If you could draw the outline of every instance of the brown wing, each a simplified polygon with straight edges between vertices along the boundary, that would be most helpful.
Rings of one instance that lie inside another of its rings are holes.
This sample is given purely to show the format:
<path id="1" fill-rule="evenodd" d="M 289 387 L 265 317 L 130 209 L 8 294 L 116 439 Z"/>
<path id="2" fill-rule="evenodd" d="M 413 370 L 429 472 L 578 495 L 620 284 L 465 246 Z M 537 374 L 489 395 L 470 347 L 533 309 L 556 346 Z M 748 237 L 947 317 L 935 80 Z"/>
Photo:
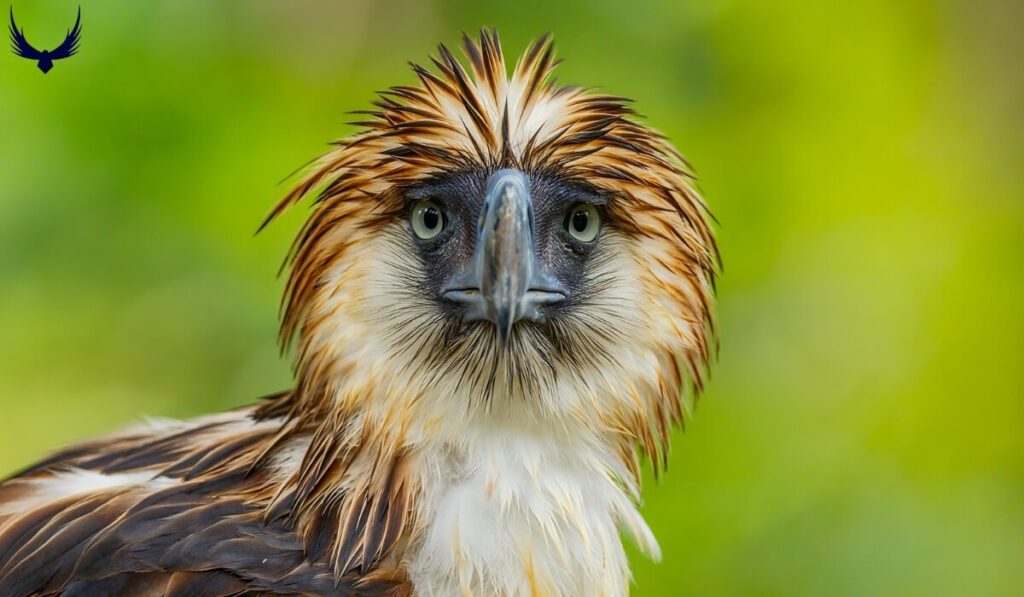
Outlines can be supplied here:
<path id="1" fill-rule="evenodd" d="M 310 550 L 295 529 L 292 516 L 267 517 L 267 506 L 278 489 L 271 469 L 256 464 L 265 447 L 280 430 L 279 422 L 253 420 L 245 410 L 208 419 L 126 434 L 71 447 L 0 484 L 0 596 L 60 595 L 64 596 L 121 595 L 213 597 L 252 594 L 287 595 L 403 595 L 409 588 L 385 578 L 374 580 L 351 572 L 338 575 L 330 564 L 308 557 Z"/>

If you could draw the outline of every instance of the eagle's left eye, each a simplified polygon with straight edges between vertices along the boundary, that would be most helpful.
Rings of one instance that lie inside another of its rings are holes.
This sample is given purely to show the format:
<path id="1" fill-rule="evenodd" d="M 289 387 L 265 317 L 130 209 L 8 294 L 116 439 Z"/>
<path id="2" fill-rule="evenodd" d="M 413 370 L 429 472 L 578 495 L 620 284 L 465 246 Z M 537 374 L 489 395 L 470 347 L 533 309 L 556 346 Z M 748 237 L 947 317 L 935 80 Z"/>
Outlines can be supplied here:
<path id="1" fill-rule="evenodd" d="M 445 222 L 445 218 L 443 210 L 436 204 L 430 201 L 421 200 L 416 202 L 413 206 L 410 218 L 410 222 L 413 232 L 419 239 L 428 240 L 435 237 L 443 230 Z"/>

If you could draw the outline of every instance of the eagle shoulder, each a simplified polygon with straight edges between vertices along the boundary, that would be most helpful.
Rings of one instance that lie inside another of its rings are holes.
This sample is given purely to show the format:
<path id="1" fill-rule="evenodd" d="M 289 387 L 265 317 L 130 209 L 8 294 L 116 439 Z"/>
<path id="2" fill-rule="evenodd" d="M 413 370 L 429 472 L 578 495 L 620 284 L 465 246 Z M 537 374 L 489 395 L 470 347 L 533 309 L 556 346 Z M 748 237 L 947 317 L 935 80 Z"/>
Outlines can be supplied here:
<path id="1" fill-rule="evenodd" d="M 280 471 L 261 464 L 262 456 L 281 430 L 282 420 L 254 418 L 255 409 L 244 409 L 188 422 L 162 422 L 69 447 L 0 483 L 0 597 L 114 595 L 223 597 L 239 595 L 396 596 L 409 594 L 408 587 L 382 566 L 360 566 L 339 572 L 327 559 L 312 557 L 307 534 L 297 531 L 297 517 L 291 515 L 294 504 L 279 499 L 273 513 L 268 507 L 281 491 Z"/>

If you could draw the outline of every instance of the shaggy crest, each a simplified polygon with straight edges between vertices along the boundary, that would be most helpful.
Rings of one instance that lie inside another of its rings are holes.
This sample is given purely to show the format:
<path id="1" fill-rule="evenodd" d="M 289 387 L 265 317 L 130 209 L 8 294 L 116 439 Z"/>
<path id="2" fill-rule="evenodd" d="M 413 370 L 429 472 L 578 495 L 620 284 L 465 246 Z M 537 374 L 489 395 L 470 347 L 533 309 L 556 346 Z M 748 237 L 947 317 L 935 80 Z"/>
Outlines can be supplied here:
<path id="1" fill-rule="evenodd" d="M 298 333 L 299 345 L 295 358 L 301 389 L 323 387 L 314 378 L 324 370 L 317 360 L 318 346 L 310 338 L 317 322 L 309 317 L 322 276 L 345 257 L 347 250 L 362 237 L 357 232 L 342 239 L 337 233 L 340 224 L 348 231 L 370 230 L 383 221 L 403 214 L 405 201 L 401 191 L 457 171 L 517 168 L 529 173 L 550 172 L 608 196 L 607 216 L 611 225 L 654 246 L 643 266 L 662 296 L 650 299 L 668 311 L 685 313 L 690 325 L 675 332 L 684 345 L 666 347 L 686 370 L 697 394 L 702 387 L 714 339 L 715 321 L 712 298 L 718 255 L 705 204 L 690 184 L 692 176 L 684 159 L 659 132 L 639 123 L 627 99 L 580 87 L 558 85 L 552 75 L 556 64 L 551 38 L 545 35 L 528 49 L 508 76 L 497 32 L 482 30 L 479 42 L 463 35 L 463 49 L 472 71 L 468 72 L 443 44 L 433 62 L 438 74 L 412 63 L 421 87 L 398 86 L 382 93 L 373 110 L 358 112 L 370 118 L 352 123 L 364 130 L 334 143 L 337 147 L 320 157 L 296 186 L 272 210 L 263 227 L 289 207 L 315 193 L 315 208 L 290 248 L 291 269 L 283 299 L 281 339 L 284 346 Z M 668 382 L 664 415 L 679 423 L 683 420 L 679 404 L 684 376 Z M 666 438 L 669 420 L 659 424 L 662 443 Z M 657 451 L 654 440 L 642 442 L 651 454 Z M 295 397 L 300 403 L 306 398 L 300 390 Z"/>

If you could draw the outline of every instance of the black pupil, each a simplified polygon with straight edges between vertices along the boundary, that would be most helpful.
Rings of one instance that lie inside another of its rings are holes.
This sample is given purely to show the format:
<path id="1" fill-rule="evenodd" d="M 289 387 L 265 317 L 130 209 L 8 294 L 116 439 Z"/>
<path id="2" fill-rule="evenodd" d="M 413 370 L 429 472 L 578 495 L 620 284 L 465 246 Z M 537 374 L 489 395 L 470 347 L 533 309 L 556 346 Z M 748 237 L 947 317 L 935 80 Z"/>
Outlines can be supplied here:
<path id="1" fill-rule="evenodd" d="M 589 217 L 586 211 L 581 210 L 576 212 L 572 216 L 571 223 L 573 228 L 576 232 L 581 233 L 587 229 Z"/>
<path id="2" fill-rule="evenodd" d="M 428 207 L 423 212 L 423 223 L 427 230 L 434 230 L 440 225 L 440 213 L 436 208 Z"/>

